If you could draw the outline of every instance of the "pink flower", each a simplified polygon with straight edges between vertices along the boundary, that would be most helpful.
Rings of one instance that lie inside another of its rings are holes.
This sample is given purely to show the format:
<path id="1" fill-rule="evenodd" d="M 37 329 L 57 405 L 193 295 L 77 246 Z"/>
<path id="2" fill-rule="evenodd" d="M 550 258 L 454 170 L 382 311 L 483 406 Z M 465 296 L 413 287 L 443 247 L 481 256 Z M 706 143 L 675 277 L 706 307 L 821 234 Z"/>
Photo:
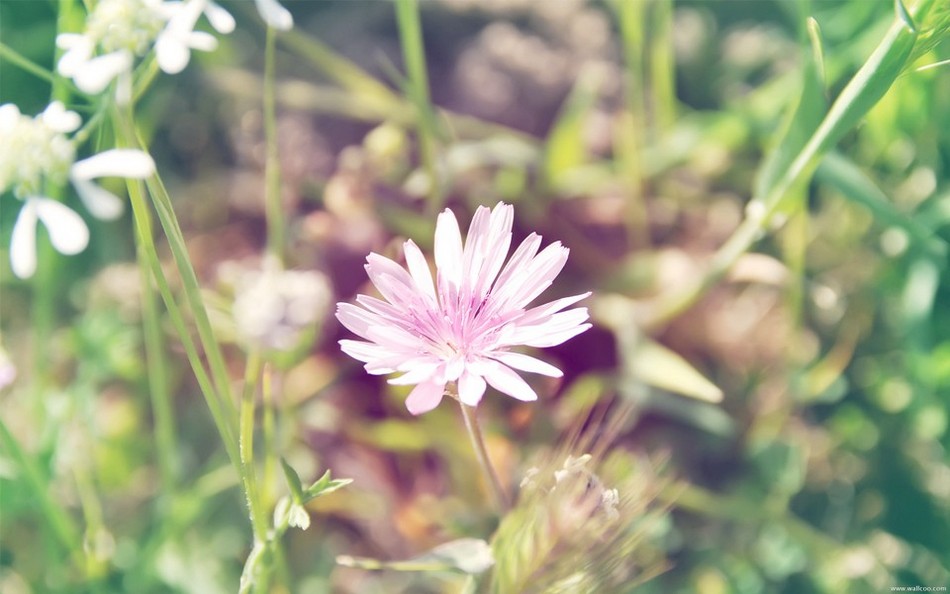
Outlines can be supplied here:
<path id="1" fill-rule="evenodd" d="M 403 373 L 389 383 L 414 386 L 405 403 L 412 414 L 421 414 L 438 406 L 449 383 L 456 383 L 459 400 L 470 406 L 478 405 L 488 385 L 521 401 L 537 400 L 536 393 L 515 369 L 560 378 L 561 370 L 537 358 L 511 350 L 514 346 L 547 347 L 558 345 L 589 328 L 587 308 L 563 309 L 589 296 L 589 292 L 526 309 L 550 284 L 565 265 L 569 251 L 557 241 L 539 252 L 542 237 L 532 232 L 505 263 L 511 243 L 513 207 L 499 202 L 493 210 L 480 206 L 474 215 L 464 247 L 457 220 L 449 209 L 438 216 L 435 234 L 436 283 L 421 250 L 410 240 L 403 245 L 408 271 L 386 257 L 371 252 L 365 267 L 371 280 L 385 300 L 358 294 L 357 304 L 338 303 L 337 317 L 343 325 L 366 341 L 340 340 L 342 351 L 364 363 L 369 374 Z"/>

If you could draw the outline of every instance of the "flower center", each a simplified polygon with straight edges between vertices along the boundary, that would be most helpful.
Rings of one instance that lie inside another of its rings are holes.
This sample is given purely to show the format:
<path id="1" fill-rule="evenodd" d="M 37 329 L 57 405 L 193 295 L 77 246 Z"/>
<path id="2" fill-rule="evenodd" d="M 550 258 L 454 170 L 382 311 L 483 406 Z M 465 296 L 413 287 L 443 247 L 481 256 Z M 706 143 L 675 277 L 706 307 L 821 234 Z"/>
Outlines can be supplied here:
<path id="1" fill-rule="evenodd" d="M 12 188 L 15 195 L 20 198 L 41 193 L 44 180 L 56 183 L 64 183 L 75 158 L 75 148 L 72 142 L 63 134 L 53 130 L 38 118 L 34 119 L 23 115 L 17 115 L 15 122 L 5 122 L 3 128 L 9 130 L 4 143 L 0 144 L 0 192 Z"/>
<path id="2" fill-rule="evenodd" d="M 87 20 L 87 35 L 99 44 L 106 53 L 124 49 L 138 56 L 144 55 L 163 28 L 164 21 L 159 13 L 149 4 L 140 0 L 101 0 Z"/>

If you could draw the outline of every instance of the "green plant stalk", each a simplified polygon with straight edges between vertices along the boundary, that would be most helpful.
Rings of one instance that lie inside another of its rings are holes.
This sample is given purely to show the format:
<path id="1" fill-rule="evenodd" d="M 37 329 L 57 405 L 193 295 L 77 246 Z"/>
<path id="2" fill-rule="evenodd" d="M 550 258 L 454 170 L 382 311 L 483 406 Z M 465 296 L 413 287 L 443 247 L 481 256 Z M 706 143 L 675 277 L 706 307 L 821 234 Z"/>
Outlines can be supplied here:
<path id="1" fill-rule="evenodd" d="M 237 426 L 237 414 L 232 394 L 230 380 L 221 349 L 213 330 L 202 298 L 197 276 L 191 263 L 186 244 L 168 194 L 160 178 L 157 173 L 149 177 L 146 184 L 158 217 L 164 231 L 181 279 L 187 303 L 192 312 L 202 347 L 209 362 L 211 376 L 214 383 L 224 420 L 229 427 Z M 139 140 L 136 145 L 142 149 L 142 144 Z"/>
<path id="2" fill-rule="evenodd" d="M 709 288 L 721 280 L 737 260 L 764 234 L 783 199 L 794 186 L 813 172 L 822 156 L 840 140 L 878 101 L 898 77 L 913 50 L 918 34 L 906 27 L 899 19 L 892 26 L 876 49 L 842 91 L 813 135 L 772 187 L 765 190 L 765 195 L 754 196 L 753 203 L 758 205 L 758 212 L 745 218 L 733 234 L 715 254 L 705 274 L 681 293 L 665 300 L 645 322 L 648 327 L 664 324 L 692 306 Z M 932 4 L 933 0 L 925 0 L 918 9 L 917 20 L 921 20 Z"/>
<path id="3" fill-rule="evenodd" d="M 268 27 L 266 34 L 264 84 L 263 93 L 263 114 L 266 150 L 265 173 L 265 208 L 267 227 L 267 240 L 268 252 L 283 265 L 286 242 L 285 237 L 285 224 L 280 184 L 280 167 L 278 149 L 275 90 L 275 54 L 276 32 L 273 27 Z"/>
<path id="4" fill-rule="evenodd" d="M 139 268 L 142 291 L 141 299 L 146 366 L 150 400 L 155 426 L 155 442 L 158 465 L 161 474 L 163 490 L 169 494 L 174 494 L 177 487 L 178 471 L 177 448 L 178 440 L 170 390 L 167 379 L 169 369 L 164 349 L 159 308 L 153 291 L 151 267 L 141 239 L 137 236 L 137 260 Z M 151 216 L 146 209 L 141 216 Z"/>
<path id="5" fill-rule="evenodd" d="M 75 90 L 69 82 L 64 82 L 50 71 L 23 56 L 5 44 L 0 41 L 0 58 L 7 61 L 25 71 L 52 84 L 64 84 L 70 87 L 70 90 Z"/>
<path id="6" fill-rule="evenodd" d="M 491 463 L 477 416 L 477 408 L 467 406 L 459 400 L 462 415 L 476 458 L 491 489 L 499 512 L 503 515 L 510 509 L 510 501 Z"/>
<path id="7" fill-rule="evenodd" d="M 672 0 L 653 0 L 653 25 L 650 41 L 650 89 L 653 98 L 652 105 L 654 116 L 654 121 L 651 127 L 655 133 L 661 133 L 674 123 L 676 115 L 675 64 L 672 39 L 673 17 Z"/>
<path id="8" fill-rule="evenodd" d="M 141 182 L 129 180 L 128 187 L 138 243 L 165 304 L 174 327 L 179 336 L 201 392 L 204 397 L 232 464 L 240 475 L 240 462 L 235 425 L 231 424 L 226 417 L 207 371 L 205 369 L 195 343 L 189 331 L 166 278 L 155 246 L 148 208 Z"/>
<path id="9" fill-rule="evenodd" d="M 644 176 L 642 164 L 645 141 L 643 132 L 648 122 L 645 98 L 646 76 L 644 70 L 644 49 L 646 45 L 646 38 L 643 24 L 645 15 L 646 1 L 615 0 L 614 6 L 618 16 L 626 73 L 624 90 L 627 109 L 618 128 L 617 151 L 620 164 L 624 171 L 628 193 L 626 220 L 629 238 L 634 245 L 647 243 L 649 225 L 643 196 Z"/>
<path id="10" fill-rule="evenodd" d="M 269 592 L 268 582 L 273 570 L 275 551 L 279 544 L 275 541 L 270 541 L 268 533 L 269 528 L 268 521 L 261 499 L 261 492 L 256 480 L 256 474 L 254 462 L 254 439 L 255 393 L 261 379 L 263 360 L 259 353 L 253 352 L 248 357 L 245 372 L 245 379 L 240 408 L 240 437 L 239 441 L 240 465 L 240 474 L 250 515 L 255 547 L 265 547 L 265 553 L 269 549 L 269 554 L 264 554 L 261 559 L 266 565 L 258 569 L 253 575 L 261 581 L 252 583 L 251 592 Z"/>
<path id="11" fill-rule="evenodd" d="M 268 362 L 264 366 L 262 380 L 262 404 L 263 408 L 262 429 L 265 455 L 263 460 L 262 481 L 264 488 L 263 501 L 268 507 L 273 505 L 276 465 L 276 460 L 278 456 L 276 438 L 276 412 L 274 402 L 274 392 L 275 372 L 272 364 Z"/>
<path id="12" fill-rule="evenodd" d="M 422 33 L 417 0 L 396 0 L 395 6 L 402 53 L 408 76 L 408 91 L 417 113 L 417 124 L 422 162 L 430 179 L 428 210 L 431 214 L 436 212 L 442 207 L 442 191 L 436 156 L 437 144 L 437 133 L 435 124 L 434 111 L 431 101 Z"/>
<path id="13" fill-rule="evenodd" d="M 68 552 L 77 568 L 85 569 L 81 534 L 73 519 L 53 497 L 47 480 L 43 473 L 23 450 L 4 422 L 0 418 L 0 442 L 7 454 L 17 466 L 26 485 L 31 489 L 41 511 L 41 516 L 63 547 Z"/>
<path id="14" fill-rule="evenodd" d="M 268 528 L 267 519 L 260 501 L 260 494 L 256 480 L 253 446 L 254 440 L 255 394 L 261 378 L 263 363 L 262 357 L 256 352 L 250 354 L 247 361 L 240 410 L 240 433 L 239 448 L 241 467 L 241 477 L 249 510 L 256 542 L 266 543 L 268 539 L 267 532 Z"/>

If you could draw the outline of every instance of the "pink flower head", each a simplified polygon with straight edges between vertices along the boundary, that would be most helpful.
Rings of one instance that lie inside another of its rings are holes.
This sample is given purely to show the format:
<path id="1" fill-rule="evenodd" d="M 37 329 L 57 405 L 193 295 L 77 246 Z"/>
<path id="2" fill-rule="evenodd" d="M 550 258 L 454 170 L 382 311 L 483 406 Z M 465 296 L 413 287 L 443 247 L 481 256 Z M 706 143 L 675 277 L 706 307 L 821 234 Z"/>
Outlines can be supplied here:
<path id="1" fill-rule="evenodd" d="M 563 309 L 590 295 L 585 293 L 529 308 L 525 308 L 549 286 L 566 263 L 569 251 L 557 241 L 539 252 L 542 237 L 532 232 L 505 263 L 511 243 L 513 207 L 500 202 L 494 209 L 479 207 L 474 215 L 464 247 L 457 219 L 448 208 L 438 216 L 435 234 L 436 283 L 421 250 L 410 240 L 403 245 L 408 271 L 390 259 L 371 252 L 365 267 L 371 280 L 385 300 L 359 294 L 355 300 L 361 307 L 347 303 L 338 304 L 337 316 L 341 323 L 366 341 L 340 340 L 342 351 L 364 363 L 369 374 L 403 373 L 389 383 L 414 386 L 405 403 L 412 414 L 427 412 L 439 405 L 448 383 L 456 382 L 460 401 L 473 407 L 479 403 L 488 385 L 521 401 L 537 400 L 536 393 L 515 369 L 560 378 L 561 370 L 534 357 L 511 350 L 514 346 L 547 347 L 558 345 L 589 328 L 587 308 Z"/>

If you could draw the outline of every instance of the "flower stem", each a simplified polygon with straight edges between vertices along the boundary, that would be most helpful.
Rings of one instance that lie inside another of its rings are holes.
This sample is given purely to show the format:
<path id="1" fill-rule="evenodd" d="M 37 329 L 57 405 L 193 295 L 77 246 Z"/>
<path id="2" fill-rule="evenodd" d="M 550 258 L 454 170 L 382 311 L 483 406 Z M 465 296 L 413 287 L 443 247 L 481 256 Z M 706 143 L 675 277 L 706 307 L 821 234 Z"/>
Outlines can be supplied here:
<path id="1" fill-rule="evenodd" d="M 507 512 L 510 507 L 508 497 L 491 463 L 477 417 L 477 411 L 475 407 L 471 407 L 459 401 L 463 419 L 478 461 L 486 478 L 492 489 L 498 510 L 502 513 Z"/>

